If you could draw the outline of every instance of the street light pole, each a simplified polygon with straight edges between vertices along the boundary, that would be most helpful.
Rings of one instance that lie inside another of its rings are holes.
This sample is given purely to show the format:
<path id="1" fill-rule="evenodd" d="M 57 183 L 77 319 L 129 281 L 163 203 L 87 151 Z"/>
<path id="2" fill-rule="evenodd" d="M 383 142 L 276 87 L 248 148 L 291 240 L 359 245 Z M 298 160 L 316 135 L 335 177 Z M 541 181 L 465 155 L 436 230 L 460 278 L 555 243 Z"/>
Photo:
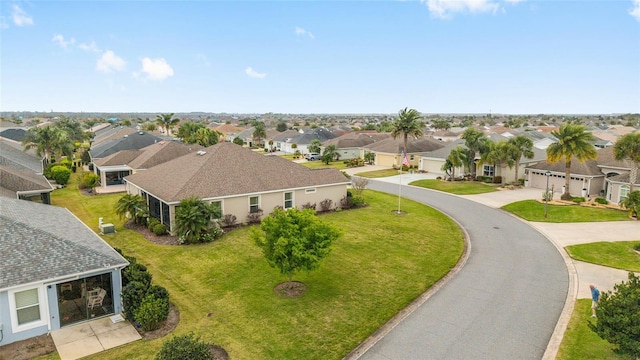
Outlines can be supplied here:
<path id="1" fill-rule="evenodd" d="M 545 202 L 545 218 L 549 217 L 548 216 L 548 209 L 549 191 L 549 178 L 551 174 L 551 172 L 547 170 L 545 174 L 546 178 L 546 183 Z"/>

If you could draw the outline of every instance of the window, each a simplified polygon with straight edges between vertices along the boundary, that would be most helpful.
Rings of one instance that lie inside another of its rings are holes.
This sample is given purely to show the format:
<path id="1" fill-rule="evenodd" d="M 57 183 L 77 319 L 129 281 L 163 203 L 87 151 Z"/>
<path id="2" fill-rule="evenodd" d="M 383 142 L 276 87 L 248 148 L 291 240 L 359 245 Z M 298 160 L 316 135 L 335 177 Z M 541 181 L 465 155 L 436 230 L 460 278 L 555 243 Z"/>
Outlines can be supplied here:
<path id="1" fill-rule="evenodd" d="M 216 219 L 220 219 L 222 216 L 222 202 L 220 201 L 214 201 L 210 203 L 211 208 L 216 210 L 215 211 L 217 216 L 216 216 L 211 217 L 215 220 Z"/>
<path id="2" fill-rule="evenodd" d="M 288 193 L 284 193 L 284 209 L 288 209 L 293 208 L 293 193 L 291 192 L 286 192 Z"/>
<path id="3" fill-rule="evenodd" d="M 26 290 L 14 293 L 17 319 L 17 325 L 21 326 L 29 323 L 41 320 L 39 301 L 38 288 Z"/>
<path id="4" fill-rule="evenodd" d="M 310 189 L 305 189 L 305 193 L 308 194 L 315 193 L 316 191 L 316 189 L 314 188 Z"/>
<path id="5" fill-rule="evenodd" d="M 630 191 L 629 185 L 622 185 L 620 188 L 620 192 L 619 203 L 624 201 L 628 196 Z"/>
<path id="6" fill-rule="evenodd" d="M 253 196 L 249 198 L 249 212 L 252 213 L 257 213 L 259 210 L 259 196 Z"/>
<path id="7" fill-rule="evenodd" d="M 410 155 L 410 160 L 413 161 L 414 159 L 414 155 L 412 155 L 414 154 Z"/>
<path id="8" fill-rule="evenodd" d="M 483 165 L 483 176 L 489 176 L 493 177 L 494 175 L 494 166 L 492 165 Z"/>

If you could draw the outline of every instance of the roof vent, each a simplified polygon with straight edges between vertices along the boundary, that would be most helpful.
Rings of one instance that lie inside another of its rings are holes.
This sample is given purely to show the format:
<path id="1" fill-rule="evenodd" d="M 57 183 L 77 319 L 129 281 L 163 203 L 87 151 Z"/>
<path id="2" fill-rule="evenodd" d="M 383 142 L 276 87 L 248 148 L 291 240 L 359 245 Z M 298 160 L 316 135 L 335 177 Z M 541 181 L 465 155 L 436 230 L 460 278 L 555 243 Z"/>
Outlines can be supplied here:
<path id="1" fill-rule="evenodd" d="M 206 151 L 203 151 L 201 150 L 196 152 L 198 156 L 199 155 L 202 156 L 206 154 Z"/>

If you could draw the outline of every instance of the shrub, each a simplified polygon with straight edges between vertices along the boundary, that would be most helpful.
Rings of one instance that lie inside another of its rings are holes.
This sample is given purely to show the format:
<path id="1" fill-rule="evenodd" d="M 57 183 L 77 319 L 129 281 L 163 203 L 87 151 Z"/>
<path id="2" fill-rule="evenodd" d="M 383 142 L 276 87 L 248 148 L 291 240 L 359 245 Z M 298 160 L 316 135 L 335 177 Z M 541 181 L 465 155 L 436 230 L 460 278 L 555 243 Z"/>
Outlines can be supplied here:
<path id="1" fill-rule="evenodd" d="M 571 200 L 575 203 L 580 203 L 585 202 L 585 198 L 583 197 L 572 197 Z"/>
<path id="2" fill-rule="evenodd" d="M 634 248 L 636 251 L 640 251 L 640 243 L 639 243 L 635 245 Z"/>
<path id="3" fill-rule="evenodd" d="M 502 176 L 494 176 L 493 179 L 493 183 L 497 184 L 502 183 Z"/>
<path id="4" fill-rule="evenodd" d="M 162 321 L 166 320 L 168 314 L 169 306 L 168 302 L 163 299 L 158 299 L 153 295 L 146 295 L 140 303 L 134 314 L 135 318 L 135 321 L 139 323 L 143 330 L 148 331 L 156 330 Z"/>
<path id="5" fill-rule="evenodd" d="M 343 209 L 350 209 L 352 206 L 351 201 L 351 197 L 349 196 L 344 196 L 340 201 L 340 208 Z"/>
<path id="6" fill-rule="evenodd" d="M 167 228 L 164 224 L 158 223 L 153 226 L 152 231 L 155 235 L 160 236 L 167 234 Z"/>
<path id="7" fill-rule="evenodd" d="M 483 182 L 486 183 L 492 183 L 492 178 L 487 176 L 486 178 L 485 176 Z"/>
<path id="8" fill-rule="evenodd" d="M 553 192 L 550 190 L 542 193 L 542 200 L 545 201 L 552 201 L 553 197 Z"/>
<path id="9" fill-rule="evenodd" d="M 334 202 L 330 199 L 325 199 L 321 201 L 320 204 L 321 211 L 325 212 L 331 210 L 333 203 Z"/>
<path id="10" fill-rule="evenodd" d="M 475 177 L 475 181 L 483 182 L 485 180 L 484 176 L 478 175 Z"/>
<path id="11" fill-rule="evenodd" d="M 65 185 L 67 184 L 71 175 L 71 170 L 65 166 L 60 165 L 56 165 L 51 168 L 51 176 L 58 184 Z"/>
<path id="12" fill-rule="evenodd" d="M 250 224 L 256 224 L 260 223 L 263 212 L 261 209 L 256 210 L 258 211 L 248 214 L 247 219 L 247 223 Z"/>
<path id="13" fill-rule="evenodd" d="M 210 350 L 210 346 L 191 333 L 186 335 L 176 336 L 169 340 L 164 342 L 160 352 L 156 355 L 155 360 L 181 360 L 185 359 L 196 360 L 215 360 Z"/>
<path id="14" fill-rule="evenodd" d="M 595 202 L 599 204 L 605 205 L 609 203 L 605 198 L 598 197 L 594 199 Z"/>
<path id="15" fill-rule="evenodd" d="M 151 217 L 148 220 L 147 228 L 151 231 L 153 231 L 153 228 L 156 226 L 154 225 L 160 224 L 160 221 L 158 219 Z"/>
<path id="16" fill-rule="evenodd" d="M 233 226 L 236 224 L 237 218 L 235 215 L 231 214 L 226 214 L 222 217 L 221 221 L 223 225 L 223 226 L 228 227 Z"/>
<path id="17" fill-rule="evenodd" d="M 98 182 L 99 184 L 100 177 L 96 174 L 92 172 L 84 172 L 81 174 L 80 183 L 80 188 L 85 189 L 91 189 L 97 186 Z"/>
<path id="18" fill-rule="evenodd" d="M 363 190 L 366 189 L 366 188 L 369 183 L 369 179 L 361 177 L 356 177 L 352 178 L 352 188 L 354 192 L 358 196 L 362 194 Z"/>
<path id="19" fill-rule="evenodd" d="M 145 284 L 146 286 L 150 286 L 152 279 L 152 274 L 148 272 L 145 266 L 138 263 L 134 263 L 126 267 L 123 273 L 123 284 L 136 281 Z"/>
<path id="20" fill-rule="evenodd" d="M 364 198 L 361 196 L 356 195 L 356 196 L 351 197 L 350 200 L 352 207 L 360 207 L 364 205 L 365 203 Z"/>
<path id="21" fill-rule="evenodd" d="M 59 164 L 60 165 L 67 167 L 70 171 L 72 166 L 72 161 L 70 159 L 66 158 L 65 158 L 61 160 Z"/>
<path id="22" fill-rule="evenodd" d="M 316 209 L 316 203 L 312 203 L 308 202 L 304 204 L 303 203 L 301 207 L 304 211 L 304 209 L 311 209 L 315 211 Z"/>
<path id="23" fill-rule="evenodd" d="M 130 320 L 134 320 L 139 307 L 146 295 L 148 289 L 148 285 L 138 281 L 129 282 L 122 290 L 122 305 L 123 303 L 125 317 Z"/>
<path id="24" fill-rule="evenodd" d="M 162 299 L 167 301 L 168 303 L 169 299 L 169 293 L 166 288 L 163 287 L 158 285 L 153 285 L 148 288 L 147 295 L 152 295 L 157 299 Z"/>

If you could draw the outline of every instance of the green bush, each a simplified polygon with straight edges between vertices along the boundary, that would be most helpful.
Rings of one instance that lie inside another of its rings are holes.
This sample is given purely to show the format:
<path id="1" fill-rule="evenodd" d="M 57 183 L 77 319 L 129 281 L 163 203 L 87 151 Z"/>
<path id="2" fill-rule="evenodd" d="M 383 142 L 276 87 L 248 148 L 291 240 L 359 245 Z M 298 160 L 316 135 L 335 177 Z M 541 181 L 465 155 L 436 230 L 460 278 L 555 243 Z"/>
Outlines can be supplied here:
<path id="1" fill-rule="evenodd" d="M 61 160 L 59 164 L 60 165 L 64 166 L 71 170 L 72 165 L 72 161 L 69 159 L 67 158 L 65 158 Z"/>
<path id="2" fill-rule="evenodd" d="M 594 199 L 595 202 L 599 204 L 605 205 L 609 203 L 605 198 L 598 197 Z"/>
<path id="3" fill-rule="evenodd" d="M 152 331 L 157 329 L 162 321 L 166 320 L 169 309 L 168 301 L 164 299 L 157 299 L 154 295 L 150 294 L 143 298 L 134 314 L 136 322 L 146 331 Z"/>
<path id="4" fill-rule="evenodd" d="M 135 315 L 147 293 L 149 287 L 148 285 L 138 281 L 132 281 L 123 287 L 122 294 L 122 305 L 123 303 L 125 317 L 130 320 L 135 320 Z"/>
<path id="5" fill-rule="evenodd" d="M 81 176 L 80 183 L 80 188 L 85 189 L 91 189 L 97 186 L 99 182 L 100 178 L 98 175 L 92 172 L 83 172 Z"/>
<path id="6" fill-rule="evenodd" d="M 636 251 L 640 251 L 640 243 L 639 243 L 635 245 L 634 244 L 634 248 Z"/>
<path id="7" fill-rule="evenodd" d="M 167 228 L 164 224 L 158 223 L 153 226 L 152 231 L 155 235 L 159 236 L 167 234 Z"/>
<path id="8" fill-rule="evenodd" d="M 124 269 L 122 274 L 123 278 L 123 285 L 127 286 L 126 285 L 131 282 L 139 282 L 144 283 L 146 287 L 150 286 L 152 279 L 152 275 L 148 272 L 146 267 L 142 264 L 135 262 L 137 263 L 132 263 Z"/>
<path id="9" fill-rule="evenodd" d="M 354 207 L 360 207 L 364 205 L 365 203 L 364 198 L 361 196 L 352 196 L 350 199 L 353 208 Z"/>
<path id="10" fill-rule="evenodd" d="M 169 292 L 164 287 L 157 285 L 153 285 L 148 288 L 147 295 L 151 295 L 155 296 L 156 299 L 161 299 L 165 300 L 169 303 Z"/>
<path id="11" fill-rule="evenodd" d="M 585 198 L 583 197 L 572 197 L 571 200 L 576 203 L 580 203 L 585 202 Z"/>
<path id="12" fill-rule="evenodd" d="M 498 184 L 502 183 L 502 176 L 494 176 L 493 179 L 493 183 Z"/>
<path id="13" fill-rule="evenodd" d="M 151 217 L 149 217 L 147 227 L 150 231 L 153 231 L 153 228 L 158 224 L 160 224 L 160 222 L 158 219 Z"/>
<path id="14" fill-rule="evenodd" d="M 160 352 L 156 355 L 155 360 L 182 360 L 186 359 L 193 360 L 215 360 L 210 350 L 210 346 L 191 333 L 186 335 L 176 336 L 169 340 L 164 342 Z"/>
<path id="15" fill-rule="evenodd" d="M 65 185 L 67 184 L 71 175 L 71 170 L 65 166 L 60 165 L 56 165 L 51 168 L 51 176 L 58 184 Z"/>

